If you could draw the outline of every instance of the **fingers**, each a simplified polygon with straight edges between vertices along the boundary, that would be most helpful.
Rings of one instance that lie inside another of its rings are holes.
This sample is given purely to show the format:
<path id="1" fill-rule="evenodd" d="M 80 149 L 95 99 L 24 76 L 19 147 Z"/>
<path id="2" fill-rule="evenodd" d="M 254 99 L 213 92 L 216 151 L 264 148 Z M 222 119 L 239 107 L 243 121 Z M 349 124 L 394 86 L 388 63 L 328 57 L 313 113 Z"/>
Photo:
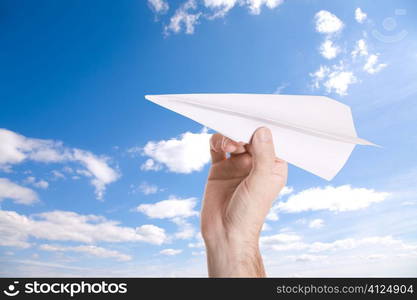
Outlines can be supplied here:
<path id="1" fill-rule="evenodd" d="M 252 156 L 253 166 L 253 170 L 257 172 L 264 172 L 271 173 L 271 169 L 276 161 L 275 153 L 272 135 L 270 130 L 265 127 L 261 127 L 256 130 L 252 138 L 249 150 Z"/>
<path id="2" fill-rule="evenodd" d="M 243 143 L 234 141 L 218 133 L 216 133 L 211 137 L 210 142 L 210 150 L 213 163 L 226 159 L 226 153 L 239 154 L 245 152 L 246 150 Z"/>
<path id="3" fill-rule="evenodd" d="M 222 150 L 222 146 L 221 146 L 223 142 L 222 141 L 223 137 L 221 134 L 217 133 L 216 132 L 210 139 L 210 152 L 212 160 L 212 163 L 215 163 L 223 160 L 226 159 L 226 153 Z"/>

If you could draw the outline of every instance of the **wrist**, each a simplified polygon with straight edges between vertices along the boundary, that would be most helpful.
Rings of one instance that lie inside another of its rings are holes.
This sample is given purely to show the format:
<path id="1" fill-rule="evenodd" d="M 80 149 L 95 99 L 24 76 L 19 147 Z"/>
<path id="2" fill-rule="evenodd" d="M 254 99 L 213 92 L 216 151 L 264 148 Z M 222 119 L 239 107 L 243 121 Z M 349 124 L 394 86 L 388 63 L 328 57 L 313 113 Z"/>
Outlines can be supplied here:
<path id="1" fill-rule="evenodd" d="M 225 237 L 213 239 L 205 239 L 209 276 L 212 277 L 265 277 L 265 273 L 259 247 L 259 239 L 244 240 L 238 236 L 232 237 Z"/>

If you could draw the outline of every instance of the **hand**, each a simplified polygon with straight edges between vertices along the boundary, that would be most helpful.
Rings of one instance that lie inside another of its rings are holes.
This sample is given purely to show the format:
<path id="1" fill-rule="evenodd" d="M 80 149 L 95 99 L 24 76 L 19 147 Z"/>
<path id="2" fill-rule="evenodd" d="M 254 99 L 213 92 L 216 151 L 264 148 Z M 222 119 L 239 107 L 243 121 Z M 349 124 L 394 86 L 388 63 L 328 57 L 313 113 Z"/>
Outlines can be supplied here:
<path id="1" fill-rule="evenodd" d="M 264 277 L 265 273 L 259 249 L 259 237 L 266 216 L 278 194 L 285 185 L 287 180 L 287 162 L 276 158 L 271 132 L 268 128 L 260 127 L 254 134 L 249 144 L 238 143 L 218 134 L 214 134 L 210 141 L 212 164 L 206 186 L 201 215 L 201 232 L 206 245 L 209 276 L 214 277 Z M 225 154 L 230 152 L 230 158 Z"/>

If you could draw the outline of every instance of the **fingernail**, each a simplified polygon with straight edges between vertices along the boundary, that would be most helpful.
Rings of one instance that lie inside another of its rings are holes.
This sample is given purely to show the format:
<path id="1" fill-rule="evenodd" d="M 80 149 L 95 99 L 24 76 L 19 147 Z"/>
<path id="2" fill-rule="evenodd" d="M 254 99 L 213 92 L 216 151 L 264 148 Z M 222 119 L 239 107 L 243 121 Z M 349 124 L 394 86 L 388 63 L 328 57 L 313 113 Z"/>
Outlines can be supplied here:
<path id="1" fill-rule="evenodd" d="M 258 139 L 262 142 L 270 142 L 272 139 L 271 131 L 267 128 L 263 127 L 258 130 L 257 135 Z"/>

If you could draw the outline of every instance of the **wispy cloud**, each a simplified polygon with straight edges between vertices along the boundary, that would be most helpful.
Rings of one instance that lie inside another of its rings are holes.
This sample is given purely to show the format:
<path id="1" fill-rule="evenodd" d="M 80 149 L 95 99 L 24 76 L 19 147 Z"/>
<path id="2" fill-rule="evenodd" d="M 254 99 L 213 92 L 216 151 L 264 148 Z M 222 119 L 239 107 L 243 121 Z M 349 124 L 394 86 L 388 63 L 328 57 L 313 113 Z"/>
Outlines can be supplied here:
<path id="1" fill-rule="evenodd" d="M 281 201 L 277 204 L 279 211 L 290 213 L 308 211 L 327 210 L 337 212 L 352 211 L 366 208 L 372 204 L 384 201 L 390 194 L 387 192 L 376 191 L 372 189 L 351 187 L 350 185 L 343 185 L 337 187 L 329 186 L 322 188 L 311 188 L 304 190 L 292 195 L 285 201 Z"/>
<path id="2" fill-rule="evenodd" d="M 120 176 L 119 172 L 108 165 L 109 158 L 105 156 L 98 156 L 88 151 L 75 148 L 69 148 L 64 146 L 62 142 L 58 141 L 29 138 L 6 129 L 0 129 L 0 169 L 6 170 L 10 170 L 12 166 L 27 161 L 32 161 L 44 163 L 59 163 L 63 164 L 73 162 L 80 164 L 83 167 L 92 175 L 90 183 L 95 187 L 95 192 L 98 199 L 102 199 L 107 185 L 117 180 Z"/>
<path id="3" fill-rule="evenodd" d="M 36 192 L 31 189 L 19 185 L 13 182 L 6 178 L 0 178 L 0 202 L 5 199 L 10 199 L 16 203 L 21 204 L 29 205 L 34 203 L 38 201 L 38 196 Z"/>
<path id="4" fill-rule="evenodd" d="M 142 204 L 137 207 L 136 210 L 143 213 L 151 218 L 163 219 L 180 217 L 181 218 L 185 218 L 198 215 L 198 212 L 194 209 L 196 205 L 196 198 L 191 198 L 183 199 L 172 196 L 168 200 L 164 200 L 151 204 Z"/>
<path id="5" fill-rule="evenodd" d="M 148 4 L 153 11 L 158 14 L 162 14 L 166 13 L 169 9 L 169 5 L 167 1 L 163 0 L 148 0 Z"/>
<path id="6" fill-rule="evenodd" d="M 171 256 L 177 255 L 183 252 L 182 251 L 181 249 L 176 249 L 166 248 L 168 249 L 164 249 L 159 252 L 159 253 L 164 255 Z"/>
<path id="7" fill-rule="evenodd" d="M 165 34 L 169 34 L 171 32 L 178 33 L 184 29 L 186 34 L 193 34 L 195 26 L 198 22 L 201 15 L 201 12 L 196 11 L 197 5 L 195 0 L 187 0 L 176 10 L 174 15 L 170 19 L 169 23 L 164 29 Z"/>
<path id="8" fill-rule="evenodd" d="M 400 239 L 396 239 L 391 236 L 371 236 L 360 238 L 348 238 L 335 240 L 331 242 L 316 242 L 308 243 L 304 242 L 302 236 L 292 233 L 288 234 L 283 233 L 274 235 L 261 237 L 260 242 L 262 248 L 277 251 L 290 251 L 288 250 L 298 251 L 302 250 L 314 253 L 328 252 L 340 250 L 349 250 L 372 245 L 387 247 L 408 253 L 412 253 L 417 249 L 417 245 L 406 243 Z"/>
<path id="9" fill-rule="evenodd" d="M 282 94 L 282 92 L 290 85 L 287 83 L 283 83 L 278 86 L 277 87 L 273 93 L 276 94 Z"/>
<path id="10" fill-rule="evenodd" d="M 361 39 L 357 41 L 354 49 L 351 53 L 353 58 L 355 58 L 358 56 L 367 56 L 368 54 L 367 45 L 365 40 L 363 39 Z"/>
<path id="11" fill-rule="evenodd" d="M 102 258 L 113 258 L 119 261 L 128 261 L 133 258 L 129 255 L 124 254 L 117 251 L 104 248 L 93 245 L 69 246 L 52 245 L 48 244 L 43 244 L 38 247 L 42 250 L 53 252 L 72 252 L 83 253 L 94 256 Z"/>
<path id="12" fill-rule="evenodd" d="M 267 217 L 267 220 L 272 221 L 277 221 L 279 218 L 279 213 L 296 213 L 308 211 L 314 211 L 327 210 L 335 212 L 353 211 L 363 209 L 368 207 L 372 204 L 381 202 L 387 199 L 391 195 L 387 192 L 376 191 L 372 189 L 351 187 L 349 184 L 336 187 L 331 186 L 323 187 L 318 187 L 306 189 L 296 193 L 291 190 L 287 199 L 275 201 Z"/>
<path id="13" fill-rule="evenodd" d="M 201 20 L 211 20 L 219 18 L 224 18 L 235 7 L 245 7 L 249 13 L 253 15 L 258 15 L 262 13 L 263 8 L 274 9 L 281 5 L 285 1 L 281 0 L 206 0 L 202 1 L 190 0 L 186 0 L 181 2 L 173 14 L 169 18 L 167 25 L 164 26 L 164 32 L 167 36 L 171 33 L 179 33 L 184 32 L 187 34 L 193 34 L 195 31 L 195 27 Z M 162 0 L 148 0 L 149 5 L 151 8 L 158 16 L 167 12 L 169 7 L 167 2 Z"/>
<path id="14" fill-rule="evenodd" d="M 33 176 L 28 176 L 24 181 L 25 184 L 29 184 L 35 187 L 43 189 L 47 189 L 49 187 L 49 183 L 47 181 L 40 179 L 42 180 L 38 180 Z"/>
<path id="15" fill-rule="evenodd" d="M 364 64 L 363 70 L 369 73 L 369 74 L 373 74 L 378 72 L 380 71 L 388 65 L 384 63 L 378 63 L 378 54 L 371 54 L 373 55 L 369 55 L 365 65 Z"/>
<path id="16" fill-rule="evenodd" d="M 194 227 L 186 218 L 198 216 L 199 212 L 195 210 L 197 198 L 191 198 L 183 199 L 172 196 L 169 199 L 160 201 L 152 204 L 142 204 L 137 207 L 136 211 L 140 212 L 146 215 L 150 218 L 159 219 L 167 219 L 178 226 L 178 230 L 173 236 L 174 238 L 179 239 L 189 239 L 195 236 L 196 231 Z"/>
<path id="17" fill-rule="evenodd" d="M 324 220 L 320 219 L 315 219 L 311 221 L 310 221 L 308 225 L 310 228 L 317 229 L 322 228 L 324 225 Z"/>
<path id="18" fill-rule="evenodd" d="M 156 185 L 155 184 L 151 184 L 145 181 L 142 181 L 138 187 L 133 189 L 133 192 L 139 191 L 145 195 L 149 195 L 158 193 L 158 192 L 162 190 Z"/>
<path id="19" fill-rule="evenodd" d="M 153 225 L 142 225 L 135 228 L 122 226 L 116 221 L 108 220 L 102 216 L 94 215 L 83 215 L 68 211 L 51 211 L 29 216 L 22 215 L 14 211 L 10 211 L 0 210 L 0 231 L 2 238 L 0 241 L 0 246 L 11 246 L 24 248 L 31 246 L 29 238 L 34 238 L 53 241 L 67 241 L 80 242 L 88 244 L 100 242 L 145 242 L 153 244 L 161 244 L 167 241 L 167 237 L 164 229 Z"/>
<path id="20" fill-rule="evenodd" d="M 367 42 L 364 37 L 358 40 L 353 47 L 349 47 L 349 42 L 347 47 L 353 49 L 348 52 L 336 44 L 335 40 L 340 39 L 342 30 L 346 25 L 337 16 L 328 11 L 321 10 L 315 16 L 315 30 L 326 37 L 319 47 L 319 53 L 329 61 L 337 57 L 341 57 L 337 63 L 325 64 L 321 64 L 318 69 L 309 75 L 313 80 L 312 86 L 317 89 L 324 87 L 327 93 L 335 93 L 341 96 L 346 96 L 351 85 L 362 81 L 359 77 L 359 73 L 374 74 L 384 69 L 387 65 L 386 63 L 378 63 L 379 54 L 375 53 L 369 53 Z M 355 13 L 359 23 L 363 23 L 367 16 L 358 8 Z M 367 35 L 365 30 L 364 36 Z"/>

